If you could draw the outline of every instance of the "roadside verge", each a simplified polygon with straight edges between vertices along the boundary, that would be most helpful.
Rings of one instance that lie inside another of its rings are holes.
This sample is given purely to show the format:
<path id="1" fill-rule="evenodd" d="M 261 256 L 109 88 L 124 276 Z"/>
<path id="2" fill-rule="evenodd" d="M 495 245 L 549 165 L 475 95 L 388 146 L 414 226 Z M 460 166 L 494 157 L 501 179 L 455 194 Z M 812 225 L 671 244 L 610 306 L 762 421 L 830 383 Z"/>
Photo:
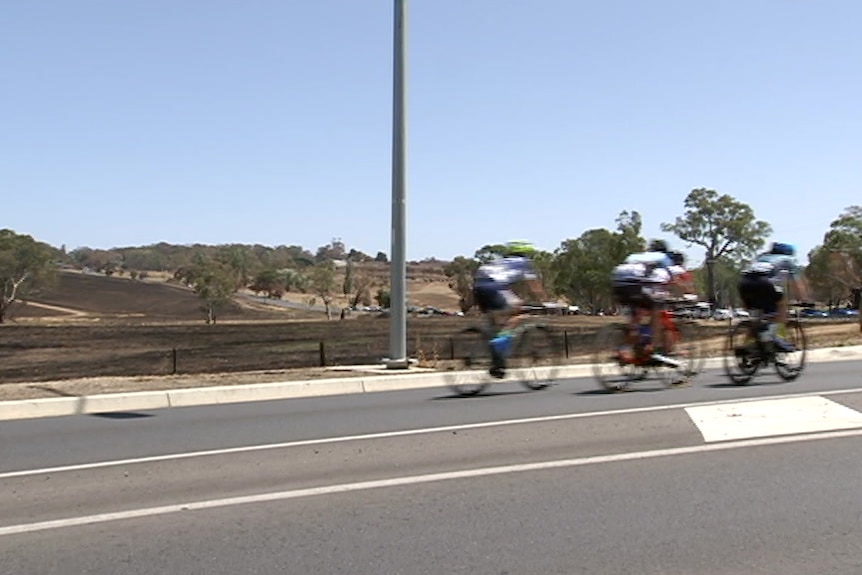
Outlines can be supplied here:
<path id="1" fill-rule="evenodd" d="M 0 420 L 9 420 L 130 411 L 144 411 L 169 408 L 342 395 L 439 387 L 447 386 L 450 374 L 442 372 L 409 372 L 389 375 L 365 374 L 340 378 L 231 385 L 150 391 L 99 394 L 64 397 L 0 401 Z M 807 361 L 811 363 L 862 359 L 862 345 L 808 350 Z M 559 366 L 559 378 L 575 378 L 592 376 L 592 364 Z M 705 369 L 721 368 L 723 359 L 719 357 L 706 360 Z"/>

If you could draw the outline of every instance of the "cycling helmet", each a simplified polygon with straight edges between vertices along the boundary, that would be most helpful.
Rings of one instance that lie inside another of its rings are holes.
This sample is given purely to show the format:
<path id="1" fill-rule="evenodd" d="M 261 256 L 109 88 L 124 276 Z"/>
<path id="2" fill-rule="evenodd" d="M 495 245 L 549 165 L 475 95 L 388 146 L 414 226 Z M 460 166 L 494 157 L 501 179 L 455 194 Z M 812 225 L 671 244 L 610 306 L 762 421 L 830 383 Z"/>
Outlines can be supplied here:
<path id="1" fill-rule="evenodd" d="M 780 255 L 791 256 L 795 256 L 795 249 L 793 245 L 785 243 L 774 242 L 771 246 L 770 251 L 771 254 Z"/>
<path id="2" fill-rule="evenodd" d="M 653 239 L 649 244 L 647 251 L 652 252 L 657 252 L 668 253 L 669 249 L 667 243 L 663 240 L 657 239 Z"/>
<path id="3" fill-rule="evenodd" d="M 533 245 L 526 241 L 518 240 L 508 242 L 505 246 L 505 255 L 510 256 L 518 256 L 529 257 L 533 255 L 536 251 Z"/>
<path id="4" fill-rule="evenodd" d="M 685 257 L 683 253 L 678 251 L 672 251 L 667 253 L 672 260 L 674 265 L 680 266 L 684 266 L 685 262 Z"/>

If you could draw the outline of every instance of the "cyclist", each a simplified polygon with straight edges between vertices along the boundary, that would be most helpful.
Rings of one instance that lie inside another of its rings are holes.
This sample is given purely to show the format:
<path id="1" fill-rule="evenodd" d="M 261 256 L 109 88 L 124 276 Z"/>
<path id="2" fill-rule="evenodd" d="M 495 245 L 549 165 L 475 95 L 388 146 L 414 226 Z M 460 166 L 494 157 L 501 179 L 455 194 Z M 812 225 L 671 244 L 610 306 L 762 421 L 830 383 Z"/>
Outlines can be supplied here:
<path id="1" fill-rule="evenodd" d="M 667 355 L 673 351 L 670 336 L 665 334 L 661 322 L 661 314 L 657 313 L 658 309 L 664 301 L 686 289 L 692 289 L 690 278 L 684 267 L 684 256 L 678 252 L 670 252 L 666 242 L 662 240 L 652 240 L 645 252 L 631 253 L 622 263 L 615 267 L 612 273 L 612 287 L 614 296 L 618 303 L 629 308 L 629 326 L 626 344 L 620 351 L 621 360 L 631 360 L 633 356 L 633 346 L 639 336 L 639 311 L 649 316 L 652 340 L 663 344 L 664 354 L 653 348 L 651 358 L 677 368 L 680 363 Z"/>
<path id="2" fill-rule="evenodd" d="M 772 341 L 778 351 L 787 353 L 795 351 L 795 347 L 778 335 L 777 331 L 786 325 L 788 310 L 786 292 L 787 287 L 791 287 L 796 298 L 805 301 L 809 301 L 809 293 L 807 284 L 802 276 L 800 267 L 795 258 L 795 249 L 791 244 L 775 242 L 771 244 L 769 251 L 758 255 L 742 272 L 738 287 L 739 294 L 746 308 L 759 311 L 773 321 L 769 321 L 767 329 L 762 336 L 766 341 Z"/>
<path id="3" fill-rule="evenodd" d="M 511 343 L 513 332 L 524 314 L 523 303 L 512 288 L 525 285 L 534 297 L 541 301 L 546 299 L 544 291 L 532 265 L 532 258 L 537 250 L 527 241 L 510 241 L 505 246 L 504 253 L 490 261 L 479 266 L 474 276 L 473 298 L 482 313 L 486 314 L 495 330 L 502 323 L 502 328 L 490 342 L 495 357 L 490 374 L 496 377 L 503 377 L 505 364 L 504 357 Z"/>

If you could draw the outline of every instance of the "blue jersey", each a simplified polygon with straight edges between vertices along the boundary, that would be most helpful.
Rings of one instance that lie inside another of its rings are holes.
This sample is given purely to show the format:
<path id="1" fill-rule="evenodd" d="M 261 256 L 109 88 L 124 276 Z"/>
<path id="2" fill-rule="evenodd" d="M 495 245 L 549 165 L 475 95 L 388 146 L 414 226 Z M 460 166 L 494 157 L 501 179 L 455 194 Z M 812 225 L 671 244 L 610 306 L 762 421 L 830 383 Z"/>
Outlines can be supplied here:
<path id="1" fill-rule="evenodd" d="M 523 280 L 537 279 L 529 259 L 517 255 L 493 260 L 481 265 L 476 272 L 474 280 L 476 286 L 485 287 L 496 287 L 502 289 L 508 289 L 511 285 Z"/>
<path id="2" fill-rule="evenodd" d="M 780 285 L 784 283 L 789 279 L 797 277 L 801 269 L 793 256 L 766 253 L 758 256 L 743 270 L 744 274 L 749 275 L 762 276 L 769 279 L 769 281 L 775 285 Z"/>

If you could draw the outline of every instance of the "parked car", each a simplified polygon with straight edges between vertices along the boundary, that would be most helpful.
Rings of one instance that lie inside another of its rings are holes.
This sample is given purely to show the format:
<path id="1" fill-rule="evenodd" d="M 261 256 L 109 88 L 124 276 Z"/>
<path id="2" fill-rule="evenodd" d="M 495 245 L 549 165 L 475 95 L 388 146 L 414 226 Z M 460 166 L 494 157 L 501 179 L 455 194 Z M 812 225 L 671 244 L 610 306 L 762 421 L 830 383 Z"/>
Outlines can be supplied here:
<path id="1" fill-rule="evenodd" d="M 859 315 L 859 311 L 854 309 L 848 308 L 834 308 L 829 311 L 828 314 L 831 317 L 842 318 L 851 317 L 855 317 Z"/>
<path id="2" fill-rule="evenodd" d="M 733 313 L 730 309 L 724 308 L 717 308 L 712 315 L 712 320 L 723 321 L 729 320 L 733 318 Z"/>
<path id="3" fill-rule="evenodd" d="M 829 318 L 829 313 L 825 311 L 812 308 L 803 308 L 798 312 L 798 316 L 802 318 L 816 319 L 825 318 Z"/>

